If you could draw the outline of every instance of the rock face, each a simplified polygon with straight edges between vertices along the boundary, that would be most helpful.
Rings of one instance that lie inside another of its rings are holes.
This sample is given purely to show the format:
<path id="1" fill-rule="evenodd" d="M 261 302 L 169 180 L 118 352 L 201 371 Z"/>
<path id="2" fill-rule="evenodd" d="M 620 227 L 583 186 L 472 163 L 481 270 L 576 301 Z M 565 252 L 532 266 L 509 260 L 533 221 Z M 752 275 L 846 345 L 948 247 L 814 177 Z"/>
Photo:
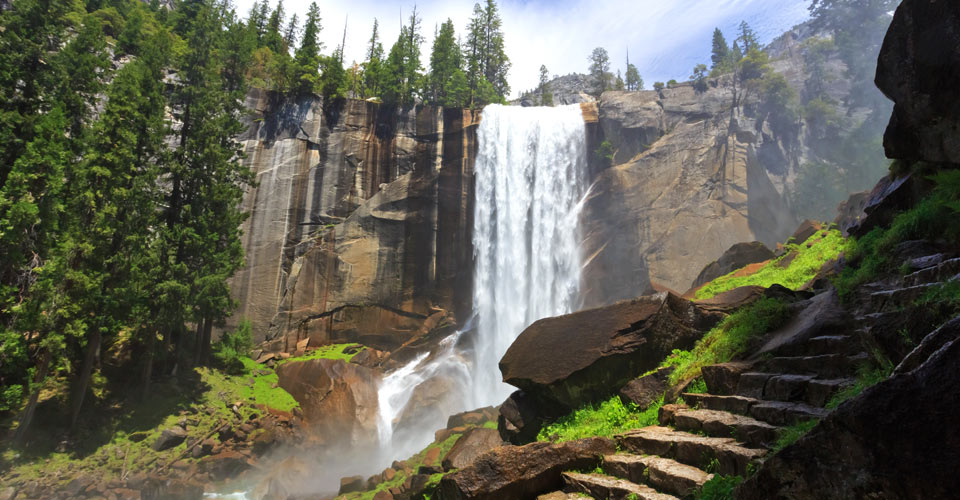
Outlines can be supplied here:
<path id="1" fill-rule="evenodd" d="M 765 261 L 775 257 L 775 253 L 760 242 L 746 242 L 735 244 L 723 253 L 719 259 L 707 265 L 700 273 L 694 281 L 691 287 L 697 288 L 717 278 L 748 265 Z"/>
<path id="2" fill-rule="evenodd" d="M 843 404 L 803 438 L 767 460 L 758 473 L 738 488 L 736 497 L 744 500 L 776 498 L 841 498 L 912 499 L 953 497 L 960 486 L 955 464 L 960 463 L 960 430 L 955 423 L 955 416 L 960 409 L 960 391 L 956 391 L 956 381 L 960 375 L 960 342 L 952 340 L 914 371 L 894 376 L 868 389 L 861 395 Z"/>
<path id="3" fill-rule="evenodd" d="M 536 443 L 523 446 L 506 446 L 495 449 L 477 459 L 474 464 L 444 477 L 439 485 L 439 498 L 443 500 L 522 500 L 560 489 L 562 482 L 561 474 L 565 471 L 594 469 L 600 462 L 601 456 L 615 452 L 616 447 L 612 440 L 604 438 L 591 438 L 562 444 Z"/>
<path id="4" fill-rule="evenodd" d="M 252 322 L 255 340 L 273 339 L 275 349 L 293 351 L 298 341 L 309 338 L 312 346 L 334 341 L 358 341 L 387 351 L 408 342 L 438 307 L 455 313 L 470 305 L 470 229 L 475 126 L 479 117 L 467 111 L 421 107 L 405 112 L 358 100 L 323 102 L 321 98 L 308 96 L 291 102 L 267 91 L 251 90 L 246 103 L 253 111 L 248 130 L 241 138 L 247 156 L 244 161 L 257 175 L 258 187 L 248 192 L 244 203 L 251 216 L 244 224 L 246 267 L 233 278 L 232 290 L 240 305 L 233 322 L 244 317 Z"/>
<path id="5" fill-rule="evenodd" d="M 621 387 L 639 374 L 654 368 L 673 349 L 689 349 L 702 334 L 698 320 L 698 313 L 692 303 L 668 293 L 662 293 L 585 311 L 539 320 L 522 332 L 501 360 L 500 367 L 505 382 L 520 388 L 525 394 L 544 405 L 570 409 L 606 396 L 611 389 Z"/>
<path id="6" fill-rule="evenodd" d="M 687 290 L 703 267 L 737 242 L 759 241 L 769 246 L 784 239 L 797 224 L 784 196 L 795 161 L 768 130 L 735 107 L 727 83 L 722 78 L 719 85 L 700 95 L 689 85 L 682 84 L 662 91 L 604 92 L 600 102 L 600 124 L 605 138 L 615 146 L 614 165 L 599 174 L 584 209 L 585 253 L 591 257 L 585 269 L 586 305 L 596 305 L 644 294 L 653 283 L 673 290 Z"/>
<path id="7" fill-rule="evenodd" d="M 960 80 L 960 51 L 955 50 L 960 42 L 960 3 L 947 1 L 922 1 L 904 0 L 897 9 L 883 44 L 878 62 L 876 84 L 885 95 L 895 102 L 893 114 L 884 137 L 884 144 L 887 156 L 891 158 L 937 162 L 960 163 L 960 107 L 956 82 Z"/>
<path id="8" fill-rule="evenodd" d="M 377 392 L 379 376 L 375 370 L 339 360 L 315 359 L 307 361 L 284 363 L 278 367 L 279 386 L 288 392 L 300 403 L 307 426 L 322 443 L 330 445 L 345 445 L 354 446 L 376 442 L 378 405 Z"/>
<path id="9" fill-rule="evenodd" d="M 493 449 L 504 445 L 496 429 L 478 428 L 473 428 L 465 433 L 456 443 L 442 460 L 442 466 L 444 470 L 461 469 L 466 467 L 474 463 L 478 457 Z"/>

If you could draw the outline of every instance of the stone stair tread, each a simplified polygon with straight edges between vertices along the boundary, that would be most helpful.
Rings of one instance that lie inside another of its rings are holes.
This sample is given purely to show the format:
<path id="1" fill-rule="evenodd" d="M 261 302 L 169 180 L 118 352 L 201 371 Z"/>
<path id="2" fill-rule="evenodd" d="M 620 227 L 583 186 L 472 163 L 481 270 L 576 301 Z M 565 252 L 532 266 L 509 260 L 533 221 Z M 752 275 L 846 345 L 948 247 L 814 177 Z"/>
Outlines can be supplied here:
<path id="1" fill-rule="evenodd" d="M 623 479 L 613 477 L 602 474 L 590 473 L 564 472 L 562 475 L 565 486 L 564 490 L 571 493 L 584 493 L 598 499 L 613 499 L 622 500 L 634 494 L 638 500 L 678 500 L 677 497 L 659 492 L 648 486 L 639 484 Z"/>
<path id="2" fill-rule="evenodd" d="M 652 455 L 644 456 L 629 454 L 618 454 L 604 457 L 603 469 L 606 473 L 638 483 L 647 482 L 657 490 L 683 497 L 691 495 L 713 476 L 698 468 L 667 458 Z"/>
<path id="3" fill-rule="evenodd" d="M 752 446 L 761 446 L 775 442 L 778 437 L 779 427 L 760 421 L 751 417 L 720 410 L 702 409 L 692 409 L 675 405 L 665 405 L 661 411 L 661 424 L 672 423 L 677 429 L 692 432 L 697 432 L 701 431 L 709 435 L 722 437 L 727 436 L 734 437 Z"/>
<path id="4" fill-rule="evenodd" d="M 830 411 L 823 408 L 809 405 L 801 402 L 789 402 L 764 400 L 741 396 L 725 396 L 706 394 L 696 394 L 684 393 L 682 396 L 687 403 L 705 409 L 725 411 L 751 416 L 756 419 L 776 426 L 791 425 L 803 420 L 825 417 Z"/>
<path id="5" fill-rule="evenodd" d="M 650 426 L 640 429 L 636 429 L 614 436 L 621 448 L 637 454 L 657 455 L 697 467 L 706 467 L 705 460 L 717 459 L 719 466 L 717 472 L 727 475 L 732 474 L 744 475 L 750 462 L 761 457 L 766 453 L 766 449 L 750 448 L 732 438 L 703 436 L 659 426 Z"/>
<path id="6" fill-rule="evenodd" d="M 867 356 L 863 352 L 850 355 L 834 353 L 809 356 L 786 356 L 770 358 L 762 364 L 764 368 L 763 372 L 782 374 L 815 374 L 820 377 L 834 377 L 842 375 L 852 374 L 856 369 L 859 362 Z"/>

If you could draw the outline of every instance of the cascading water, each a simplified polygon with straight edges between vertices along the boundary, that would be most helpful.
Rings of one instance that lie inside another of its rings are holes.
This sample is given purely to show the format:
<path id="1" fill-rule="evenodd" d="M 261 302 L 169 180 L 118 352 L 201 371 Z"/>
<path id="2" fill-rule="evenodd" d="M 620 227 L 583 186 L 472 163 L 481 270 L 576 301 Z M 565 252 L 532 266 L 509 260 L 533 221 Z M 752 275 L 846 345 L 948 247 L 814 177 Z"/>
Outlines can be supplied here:
<path id="1" fill-rule="evenodd" d="M 394 432 L 397 419 L 419 385 L 433 377 L 453 378 L 451 386 L 460 393 L 456 406 L 463 410 L 498 404 L 512 391 L 501 380 L 497 362 L 524 328 L 539 318 L 571 312 L 579 307 L 580 260 L 578 222 L 585 191 L 586 148 L 584 123 L 579 105 L 546 108 L 525 108 L 494 105 L 485 107 L 478 131 L 478 150 L 475 166 L 475 204 L 473 238 L 475 262 L 473 299 L 475 328 L 471 351 L 465 352 L 455 347 L 463 332 L 471 330 L 470 325 L 444 341 L 440 350 L 429 359 L 424 355 L 387 376 L 381 385 L 379 430 L 381 446 L 401 455 L 418 450 L 429 441 L 442 422 L 424 422 L 416 435 L 398 439 Z"/>
<path id="2" fill-rule="evenodd" d="M 512 390 L 501 382 L 498 361 L 523 329 L 538 319 L 570 312 L 578 308 L 581 262 L 578 225 L 581 203 L 585 194 L 586 162 L 585 127 L 580 107 L 576 105 L 550 108 L 523 108 L 494 105 L 485 108 L 478 132 L 478 151 L 475 167 L 475 214 L 473 236 L 475 261 L 473 303 L 477 322 L 473 391 L 476 406 L 500 403 Z"/>

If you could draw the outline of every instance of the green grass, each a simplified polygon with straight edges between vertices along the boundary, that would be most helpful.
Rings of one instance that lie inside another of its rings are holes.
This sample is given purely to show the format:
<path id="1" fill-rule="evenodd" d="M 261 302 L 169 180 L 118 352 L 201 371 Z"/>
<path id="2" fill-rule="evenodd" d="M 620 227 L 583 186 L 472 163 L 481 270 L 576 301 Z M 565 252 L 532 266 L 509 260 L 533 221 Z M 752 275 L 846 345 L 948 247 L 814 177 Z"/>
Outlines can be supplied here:
<path id="1" fill-rule="evenodd" d="M 790 426 L 781 429 L 779 438 L 772 448 L 770 453 L 773 454 L 793 444 L 818 424 L 820 420 L 814 419 L 802 421 Z"/>
<path id="2" fill-rule="evenodd" d="M 442 442 L 435 442 L 425 448 L 420 452 L 405 461 L 408 467 L 416 473 L 417 469 L 424 464 L 425 457 L 432 449 L 439 448 L 438 461 L 435 465 L 439 465 L 439 461 L 445 456 L 463 434 L 453 434 Z M 381 483 L 374 489 L 361 492 L 356 492 L 338 496 L 336 500 L 371 500 L 379 492 L 400 486 L 409 478 L 401 469 L 392 480 Z M 432 498 L 440 481 L 445 473 L 432 474 L 424 492 L 424 498 Z"/>
<path id="3" fill-rule="evenodd" d="M 933 191 L 910 209 L 897 215 L 888 228 L 877 227 L 858 239 L 848 238 L 843 250 L 848 265 L 834 281 L 842 300 L 848 301 L 859 286 L 875 280 L 882 275 L 898 271 L 902 273 L 906 270 L 901 268 L 902 262 L 895 262 L 891 256 L 895 247 L 905 241 L 921 239 L 957 242 L 960 237 L 960 200 L 960 171 L 946 170 L 930 177 L 935 184 Z"/>
<path id="4" fill-rule="evenodd" d="M 675 368 L 669 379 L 671 385 L 699 377 L 701 368 L 707 365 L 728 362 L 745 353 L 750 347 L 755 338 L 784 324 L 791 316 L 785 303 L 776 299 L 765 298 L 743 307 L 723 320 L 696 343 L 692 351 L 675 350 L 660 366 L 674 366 Z"/>
<path id="5" fill-rule="evenodd" d="M 349 363 L 354 357 L 362 351 L 365 347 L 359 344 L 353 343 L 335 344 L 323 346 L 311 351 L 300 357 L 294 357 L 281 361 L 280 364 L 297 361 L 306 361 L 316 359 L 321 359 L 342 360 Z M 353 347 L 358 349 L 354 352 L 350 353 L 343 352 L 347 349 Z"/>
<path id="6" fill-rule="evenodd" d="M 698 378 L 689 384 L 684 392 L 688 393 L 697 394 L 706 394 L 708 391 L 704 378 Z"/>
<path id="7" fill-rule="evenodd" d="M 836 230 L 819 231 L 802 244 L 787 244 L 788 251 L 782 256 L 769 262 L 755 273 L 748 276 L 734 276 L 739 270 L 718 278 L 707 284 L 696 292 L 696 299 L 700 300 L 707 299 L 735 288 L 746 286 L 760 286 L 767 287 L 776 284 L 792 289 L 797 289 L 814 278 L 826 262 L 837 259 L 844 247 L 844 239 L 840 231 Z M 796 257 L 785 267 L 780 267 L 784 260 L 795 253 Z"/>
<path id="8" fill-rule="evenodd" d="M 33 447 L 47 450 L 27 452 L 10 448 L 3 451 L 2 462 L 11 466 L 0 479 L 0 483 L 20 482 L 31 480 L 49 481 L 51 469 L 60 472 L 58 483 L 65 483 L 81 474 L 93 474 L 105 480 L 119 479 L 124 472 L 144 472 L 156 469 L 172 461 L 191 444 L 226 422 L 237 422 L 231 407 L 235 402 L 243 403 L 238 409 L 244 420 L 263 413 L 253 404 L 260 404 L 283 411 L 291 411 L 298 404 L 286 391 L 276 386 L 277 376 L 273 370 L 257 364 L 248 358 L 243 358 L 243 374 L 231 375 L 212 368 L 198 368 L 192 374 L 192 379 L 182 385 L 171 384 L 155 384 L 151 390 L 151 396 L 141 403 L 127 402 L 117 418 L 104 414 L 98 422 L 98 435 L 107 436 L 98 444 L 77 443 L 71 453 L 60 453 L 45 445 Z M 183 417 L 192 422 L 187 440 L 174 448 L 160 452 L 153 451 L 151 446 L 163 430 L 177 425 Z M 190 413 L 185 417 L 179 416 L 181 409 Z M 185 464 L 194 460 L 188 456 L 182 459 Z"/>
<path id="9" fill-rule="evenodd" d="M 735 500 L 734 492 L 735 488 L 743 481 L 742 477 L 733 475 L 727 476 L 718 474 L 703 484 L 695 497 L 699 500 Z"/>
<path id="10" fill-rule="evenodd" d="M 652 404 L 647 408 L 642 410 L 633 404 L 624 405 L 618 396 L 614 396 L 609 399 L 598 404 L 585 406 L 559 419 L 539 431 L 537 439 L 541 441 L 570 441 L 594 436 L 609 437 L 628 430 L 657 424 L 659 408 L 663 405 L 663 398 Z"/>

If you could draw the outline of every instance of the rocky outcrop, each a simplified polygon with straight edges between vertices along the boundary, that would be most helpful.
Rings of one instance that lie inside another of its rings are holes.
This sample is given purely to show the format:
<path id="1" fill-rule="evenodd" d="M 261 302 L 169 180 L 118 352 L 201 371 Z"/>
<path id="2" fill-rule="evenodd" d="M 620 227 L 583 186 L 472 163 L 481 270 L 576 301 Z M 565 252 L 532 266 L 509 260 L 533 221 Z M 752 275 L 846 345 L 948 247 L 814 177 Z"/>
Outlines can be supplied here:
<path id="1" fill-rule="evenodd" d="M 519 388 L 526 394 L 543 405 L 571 409 L 606 396 L 611 389 L 619 388 L 638 375 L 656 367 L 672 349 L 689 349 L 707 328 L 692 303 L 668 293 L 662 293 L 615 304 L 611 306 L 586 310 L 567 315 L 539 320 L 523 331 L 501 360 L 500 367 L 504 381 Z"/>
<path id="2" fill-rule="evenodd" d="M 406 112 L 355 99 L 327 102 L 313 95 L 290 100 L 266 91 L 251 90 L 246 103 L 253 111 L 247 132 L 241 137 L 246 155 L 245 162 L 256 173 L 258 186 L 248 192 L 243 205 L 252 214 L 243 226 L 247 265 L 233 278 L 232 290 L 240 305 L 233 320 L 250 319 L 256 340 L 273 339 L 273 349 L 293 351 L 298 341 L 309 338 L 311 346 L 337 341 L 358 341 L 387 351 L 400 346 L 422 332 L 425 321 L 440 309 L 454 314 L 469 306 L 471 199 L 475 124 L 479 118 L 469 111 L 419 107 Z"/>
<path id="3" fill-rule="evenodd" d="M 306 426 L 320 444 L 359 446 L 375 443 L 377 438 L 378 393 L 379 373 L 371 369 L 340 360 L 314 359 L 307 361 L 292 361 L 281 364 L 277 369 L 278 385 L 292 395 L 302 407 Z"/>
<path id="4" fill-rule="evenodd" d="M 884 137 L 884 144 L 887 156 L 893 158 L 934 162 L 960 163 L 960 107 L 956 82 L 960 81 L 960 51 L 955 50 L 960 42 L 960 3 L 947 1 L 917 1 L 905 0 L 897 9 L 885 39 L 879 56 L 876 79 L 877 87 L 896 104 Z"/>
<path id="5" fill-rule="evenodd" d="M 897 375 L 880 383 L 842 405 L 799 441 L 768 459 L 756 475 L 747 480 L 737 491 L 737 498 L 746 500 L 776 498 L 862 498 L 895 499 L 948 498 L 954 496 L 960 485 L 955 465 L 960 462 L 960 431 L 953 421 L 960 408 L 960 393 L 956 389 L 960 366 L 956 361 L 960 353 L 960 342 L 952 340 L 914 371 Z"/>
<path id="6" fill-rule="evenodd" d="M 444 470 L 461 469 L 473 464 L 478 458 L 489 451 L 504 445 L 496 429 L 480 428 L 474 428 L 469 430 L 459 439 L 442 460 L 442 466 Z"/>
<path id="7" fill-rule="evenodd" d="M 590 438 L 561 444 L 545 443 L 535 443 L 523 446 L 506 446 L 495 449 L 477 459 L 473 465 L 446 476 L 441 480 L 438 493 L 441 500 L 522 500 L 535 497 L 539 494 L 561 489 L 563 471 L 592 469 L 599 464 L 603 455 L 612 454 L 616 449 L 614 441 L 604 438 Z"/>
<path id="8" fill-rule="evenodd" d="M 704 267 L 692 284 L 692 288 L 697 288 L 719 277 L 724 276 L 735 270 L 740 269 L 748 265 L 763 262 L 773 258 L 776 254 L 760 242 L 746 242 L 735 244 L 724 252 L 720 258 Z"/>
<path id="9" fill-rule="evenodd" d="M 599 174 L 584 208 L 585 250 L 590 259 L 584 269 L 586 305 L 597 305 L 640 295 L 652 289 L 651 283 L 675 290 L 686 290 L 704 267 L 737 242 L 759 241 L 769 246 L 784 239 L 797 224 L 785 198 L 786 181 L 796 166 L 770 130 L 735 106 L 728 81 L 724 79 L 701 95 L 690 85 L 683 84 L 660 91 L 605 92 L 600 100 L 599 115 L 604 138 L 615 146 L 614 165 Z"/>

